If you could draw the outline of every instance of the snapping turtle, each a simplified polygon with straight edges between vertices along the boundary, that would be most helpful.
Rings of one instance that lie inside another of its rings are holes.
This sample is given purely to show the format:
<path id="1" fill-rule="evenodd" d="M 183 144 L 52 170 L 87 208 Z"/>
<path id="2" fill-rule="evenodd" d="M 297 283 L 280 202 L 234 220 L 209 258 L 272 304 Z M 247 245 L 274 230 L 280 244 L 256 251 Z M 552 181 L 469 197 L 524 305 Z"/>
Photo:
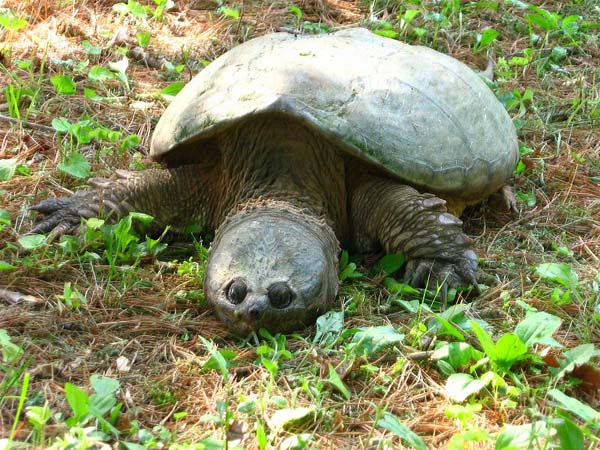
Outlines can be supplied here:
<path id="1" fill-rule="evenodd" d="M 337 292 L 339 243 L 361 253 L 371 251 L 404 252 L 408 259 L 406 274 L 414 285 L 441 283 L 442 288 L 475 283 L 477 258 L 456 214 L 502 187 L 511 175 L 517 158 L 517 136 L 509 116 L 479 76 L 457 60 L 427 48 L 411 46 L 356 28 L 318 36 L 296 36 L 280 32 L 251 40 L 217 58 L 179 93 L 158 122 L 151 145 L 151 157 L 166 164 L 167 168 L 118 173 L 117 178 L 92 181 L 93 188 L 62 199 L 48 199 L 32 208 L 46 215 L 33 231 L 60 234 L 74 231 L 82 218 L 104 213 L 120 218 L 132 210 L 151 214 L 159 224 L 182 228 L 193 220 L 216 230 L 204 281 L 205 295 L 221 320 L 240 335 L 264 327 L 274 332 L 298 329 L 332 306 Z"/>

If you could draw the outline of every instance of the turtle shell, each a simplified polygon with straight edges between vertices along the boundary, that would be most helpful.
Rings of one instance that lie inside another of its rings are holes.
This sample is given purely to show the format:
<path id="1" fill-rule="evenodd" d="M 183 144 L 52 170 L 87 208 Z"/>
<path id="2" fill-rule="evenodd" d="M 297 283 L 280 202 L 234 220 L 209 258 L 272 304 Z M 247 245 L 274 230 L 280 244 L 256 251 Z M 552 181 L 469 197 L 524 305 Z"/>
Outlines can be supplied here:
<path id="1" fill-rule="evenodd" d="M 168 161 L 169 153 L 177 149 L 187 152 L 189 144 L 213 137 L 229 127 L 237 126 L 250 116 L 265 113 L 279 113 L 294 117 L 322 133 L 343 151 L 371 163 L 409 184 L 450 197 L 477 200 L 500 188 L 512 174 L 519 153 L 516 132 L 510 117 L 480 76 L 458 60 L 425 47 L 413 46 L 375 35 L 365 29 L 353 28 L 326 35 L 298 36 L 287 33 L 268 34 L 239 45 L 215 60 L 184 87 L 165 111 L 154 131 L 150 154 L 156 159 Z M 202 152 L 202 145 L 189 146 L 189 151 Z"/>

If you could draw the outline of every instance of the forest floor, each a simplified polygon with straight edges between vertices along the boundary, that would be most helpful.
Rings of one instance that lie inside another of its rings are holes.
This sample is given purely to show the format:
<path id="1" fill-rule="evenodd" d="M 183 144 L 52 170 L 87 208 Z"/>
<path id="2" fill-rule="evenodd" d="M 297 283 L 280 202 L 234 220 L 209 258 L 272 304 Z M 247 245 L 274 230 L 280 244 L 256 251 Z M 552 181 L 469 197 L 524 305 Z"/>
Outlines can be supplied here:
<path id="1" fill-rule="evenodd" d="M 0 448 L 187 448 L 313 448 L 318 449 L 461 448 L 600 448 L 600 161 L 600 7 L 595 0 L 547 1 L 352 1 L 340 0 L 258 1 L 162 0 L 121 3 L 112 1 L 8 0 L 0 3 L 0 401 Z M 172 94 L 218 56 L 246 40 L 273 31 L 316 33 L 360 25 L 389 37 L 434 48 L 483 72 L 491 58 L 495 63 L 492 89 L 508 110 L 518 130 L 521 157 L 513 182 L 518 199 L 517 212 L 507 212 L 493 199 L 468 209 L 462 217 L 485 275 L 481 294 L 456 294 L 456 306 L 444 311 L 422 291 L 410 292 L 392 277 L 394 270 L 360 263 L 354 256 L 343 262 L 338 310 L 303 332 L 285 336 L 264 333 L 242 340 L 231 335 L 206 306 L 201 288 L 207 251 L 202 242 L 157 241 L 135 236 L 124 221 L 119 227 L 87 225 L 81 235 L 50 243 L 45 236 L 26 236 L 37 217 L 28 207 L 46 198 L 64 196 L 84 187 L 89 176 L 109 176 L 117 168 L 137 170 L 152 165 L 147 154 L 152 131 Z"/>

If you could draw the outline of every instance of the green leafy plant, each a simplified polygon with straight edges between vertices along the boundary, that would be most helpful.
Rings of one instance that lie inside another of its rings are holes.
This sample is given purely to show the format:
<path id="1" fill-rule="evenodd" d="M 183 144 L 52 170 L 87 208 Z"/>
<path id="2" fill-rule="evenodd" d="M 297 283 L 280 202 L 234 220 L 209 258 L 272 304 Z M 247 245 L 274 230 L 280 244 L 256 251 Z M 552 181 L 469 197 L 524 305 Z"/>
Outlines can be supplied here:
<path id="1" fill-rule="evenodd" d="M 24 29 L 28 24 L 27 20 L 17 16 L 9 9 L 0 12 L 0 27 L 10 31 L 18 31 Z"/>
<path id="2" fill-rule="evenodd" d="M 541 278 L 552 282 L 566 288 L 564 291 L 558 287 L 554 288 L 552 295 L 553 302 L 559 304 L 566 304 L 571 302 L 571 295 L 578 301 L 582 301 L 579 292 L 579 278 L 568 263 L 544 263 L 536 266 L 535 270 L 536 274 Z"/>
<path id="3" fill-rule="evenodd" d="M 519 392 L 505 383 L 504 378 L 507 376 L 516 381 L 515 375 L 511 370 L 512 366 L 519 362 L 527 360 L 535 362 L 536 358 L 530 351 L 533 345 L 539 343 L 547 345 L 559 346 L 551 337 L 561 324 L 560 318 L 543 312 L 538 312 L 529 315 L 516 326 L 514 333 L 505 333 L 495 342 L 480 324 L 474 321 L 470 321 L 470 326 L 481 347 L 483 354 L 477 351 L 469 344 L 446 344 L 438 348 L 438 358 L 444 362 L 444 370 L 448 372 L 462 370 L 469 366 L 469 373 L 458 372 L 450 375 L 447 381 L 446 389 L 449 395 L 454 401 L 461 402 L 470 396 L 480 391 L 490 384 L 496 389 L 500 388 L 514 394 Z M 473 377 L 472 373 L 478 373 L 481 368 L 488 368 L 489 370 Z M 472 359 L 477 361 L 472 365 Z"/>
<path id="4" fill-rule="evenodd" d="M 342 282 L 348 279 L 359 278 L 363 276 L 363 274 L 357 271 L 357 266 L 355 262 L 350 262 L 350 260 L 348 252 L 344 250 L 340 256 L 339 267 L 339 278 Z"/>
<path id="5" fill-rule="evenodd" d="M 109 433 L 116 437 L 120 434 L 119 430 L 114 426 L 123 405 L 117 402 L 116 393 L 119 388 L 119 382 L 114 379 L 94 374 L 90 378 L 90 382 L 93 392 L 90 396 L 82 388 L 70 383 L 66 383 L 64 387 L 66 399 L 72 411 L 72 416 L 65 421 L 70 427 L 87 425 L 90 421 L 94 421 L 101 431 L 105 433 Z"/>
<path id="6" fill-rule="evenodd" d="M 474 47 L 474 52 L 477 53 L 489 47 L 497 38 L 499 34 L 494 28 L 489 28 L 477 35 L 476 43 Z"/>
<path id="7" fill-rule="evenodd" d="M 50 80 L 55 89 L 57 94 L 62 95 L 72 95 L 76 93 L 76 85 L 72 77 L 68 75 L 60 74 L 62 75 L 57 75 L 53 76 Z"/>
<path id="8" fill-rule="evenodd" d="M 66 305 L 69 309 L 78 310 L 82 304 L 86 304 L 87 302 L 85 295 L 80 292 L 79 291 L 76 286 L 72 286 L 71 282 L 65 282 L 62 295 L 57 296 L 60 301 Z"/>
<path id="9" fill-rule="evenodd" d="M 383 417 L 376 421 L 376 426 L 382 428 L 391 432 L 398 436 L 412 448 L 419 450 L 426 450 L 427 446 L 423 440 L 408 427 L 401 422 L 398 417 L 388 412 L 384 412 Z"/>

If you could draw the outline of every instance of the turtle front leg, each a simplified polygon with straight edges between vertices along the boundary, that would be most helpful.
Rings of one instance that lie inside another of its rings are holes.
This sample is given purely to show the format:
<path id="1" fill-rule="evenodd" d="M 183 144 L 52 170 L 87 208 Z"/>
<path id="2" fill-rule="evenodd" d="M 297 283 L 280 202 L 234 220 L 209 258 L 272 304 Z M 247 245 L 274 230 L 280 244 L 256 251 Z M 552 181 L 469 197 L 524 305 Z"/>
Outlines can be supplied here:
<path id="1" fill-rule="evenodd" d="M 359 249 L 373 248 L 377 244 L 383 247 L 387 254 L 401 252 L 407 256 L 406 276 L 414 287 L 420 286 L 441 287 L 444 301 L 448 287 L 465 286 L 472 283 L 476 288 L 477 257 L 471 246 L 472 242 L 462 231 L 462 222 L 456 217 L 447 212 L 445 201 L 431 194 L 422 194 L 411 187 L 386 179 L 372 177 L 359 184 L 352 194 L 351 213 L 354 238 Z"/>
<path id="2" fill-rule="evenodd" d="M 195 219 L 203 225 L 207 225 L 209 195 L 199 176 L 199 167 L 192 165 L 172 169 L 151 169 L 138 172 L 118 171 L 113 178 L 89 179 L 91 189 L 79 191 L 70 197 L 47 199 L 31 207 L 31 210 L 41 212 L 45 216 L 32 228 L 31 233 L 42 233 L 49 232 L 53 238 L 76 232 L 82 218 L 103 217 L 112 222 L 116 221 L 131 212 L 142 212 L 154 217 L 153 226 L 163 228 L 169 224 L 180 230 Z"/>

